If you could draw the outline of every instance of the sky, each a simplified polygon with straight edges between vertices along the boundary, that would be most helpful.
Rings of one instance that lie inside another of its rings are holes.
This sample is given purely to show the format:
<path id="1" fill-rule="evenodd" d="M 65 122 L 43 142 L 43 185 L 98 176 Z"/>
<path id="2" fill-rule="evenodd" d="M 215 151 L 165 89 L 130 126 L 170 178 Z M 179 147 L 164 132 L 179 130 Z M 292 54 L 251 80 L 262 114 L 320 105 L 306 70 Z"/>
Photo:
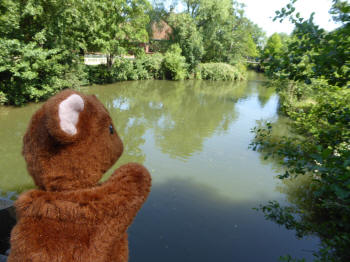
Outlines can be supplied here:
<path id="1" fill-rule="evenodd" d="M 288 34 L 291 33 L 294 27 L 290 22 L 286 20 L 281 23 L 278 21 L 273 22 L 272 19 L 275 15 L 275 11 L 279 10 L 287 5 L 291 1 L 287 0 L 237 0 L 246 5 L 245 10 L 245 15 L 252 21 L 258 25 L 266 32 L 267 36 L 271 35 L 275 32 L 283 32 Z M 300 12 L 302 18 L 309 18 L 312 12 L 315 12 L 314 20 L 315 24 L 316 24 L 328 31 L 335 29 L 339 24 L 334 23 L 331 18 L 328 12 L 331 8 L 332 2 L 331 0 L 298 0 L 295 4 L 296 12 Z"/>

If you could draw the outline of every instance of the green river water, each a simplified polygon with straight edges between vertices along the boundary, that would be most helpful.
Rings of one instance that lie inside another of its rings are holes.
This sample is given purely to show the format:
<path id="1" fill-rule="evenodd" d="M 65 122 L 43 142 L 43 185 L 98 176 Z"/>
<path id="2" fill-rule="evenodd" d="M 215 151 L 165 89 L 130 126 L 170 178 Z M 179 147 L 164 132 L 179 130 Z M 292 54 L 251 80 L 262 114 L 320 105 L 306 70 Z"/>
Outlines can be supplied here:
<path id="1" fill-rule="evenodd" d="M 251 73 L 248 81 L 239 83 L 199 81 L 144 81 L 122 82 L 110 85 L 83 87 L 79 91 L 96 95 L 104 104 L 110 112 L 118 132 L 123 141 L 125 147 L 123 156 L 104 178 L 120 165 L 131 161 L 141 163 L 149 169 L 153 178 L 153 184 L 150 196 L 129 230 L 130 248 L 130 261 L 175 262 L 195 261 L 246 262 L 277 262 L 280 255 L 290 254 L 297 257 L 312 258 L 311 252 L 317 248 L 318 239 L 312 238 L 299 240 L 295 238 L 294 233 L 264 219 L 262 214 L 251 209 L 270 200 L 285 201 L 286 197 L 281 191 L 283 187 L 275 177 L 278 173 L 277 167 L 258 153 L 247 148 L 254 135 L 249 131 L 262 119 L 277 119 L 278 97 L 272 89 L 264 87 L 264 77 Z M 34 187 L 33 183 L 26 170 L 25 163 L 21 154 L 22 138 L 31 116 L 41 104 L 31 104 L 21 108 L 0 107 L 0 190 L 19 192 Z M 278 131 L 285 132 L 286 128 L 280 118 Z"/>

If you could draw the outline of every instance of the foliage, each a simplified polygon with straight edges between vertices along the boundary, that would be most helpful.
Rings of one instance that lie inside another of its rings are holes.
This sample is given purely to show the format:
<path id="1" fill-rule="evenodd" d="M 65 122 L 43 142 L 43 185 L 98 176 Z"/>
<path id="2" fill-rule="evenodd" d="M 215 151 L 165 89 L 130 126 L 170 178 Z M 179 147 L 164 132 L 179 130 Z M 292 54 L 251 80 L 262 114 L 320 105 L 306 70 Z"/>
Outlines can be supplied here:
<path id="1" fill-rule="evenodd" d="M 245 73 L 246 73 L 244 68 L 223 63 L 201 63 L 203 64 L 199 64 L 197 68 L 196 67 L 195 75 L 197 79 L 212 80 L 220 80 L 224 81 L 231 80 L 241 80 L 245 78 Z"/>
<path id="2" fill-rule="evenodd" d="M 248 34 L 245 40 L 246 41 L 245 45 L 245 49 L 243 49 L 245 52 L 246 57 L 255 58 L 259 56 L 259 52 L 258 51 L 257 46 L 252 37 L 250 34 Z"/>
<path id="3" fill-rule="evenodd" d="M 278 33 L 273 33 L 268 39 L 266 45 L 264 49 L 264 54 L 267 58 L 268 57 L 280 54 L 282 51 L 283 44 L 280 36 Z"/>
<path id="4" fill-rule="evenodd" d="M 98 1 L 93 0 L 81 1 L 76 0 L 38 1 L 30 0 L 26 1 L 10 0 L 3 0 L 0 5 L 0 103 L 20 105 L 29 101 L 37 101 L 47 98 L 59 90 L 66 88 L 72 88 L 80 84 L 78 80 L 84 80 L 82 70 L 83 66 L 81 60 L 78 56 L 83 54 L 87 51 L 101 51 L 108 54 L 108 65 L 111 66 L 112 59 L 115 54 L 139 51 L 139 42 L 147 42 L 148 37 L 145 25 L 149 22 L 146 12 L 150 7 L 147 0 L 122 0 L 114 1 L 110 0 Z M 100 75 L 100 79 L 108 79 L 116 77 L 107 77 L 110 72 L 104 72 L 105 76 Z M 146 77 L 144 73 L 138 72 L 137 77 Z M 129 75 L 128 78 L 136 78 L 136 75 Z M 116 76 L 121 79 L 124 76 Z"/>
<path id="5" fill-rule="evenodd" d="M 287 52 L 287 45 L 289 38 L 289 37 L 282 34 L 274 33 L 269 37 L 265 46 L 262 52 L 261 57 L 262 62 L 264 70 L 267 75 L 271 77 L 275 77 L 280 68 L 282 56 Z"/>
<path id="6" fill-rule="evenodd" d="M 184 13 L 189 17 L 193 17 L 193 20 L 188 19 L 182 23 L 192 26 L 193 22 L 195 23 L 203 41 L 204 50 L 204 54 L 201 62 L 223 62 L 233 64 L 243 61 L 247 57 L 256 57 L 264 43 L 265 35 L 261 29 L 244 16 L 243 6 L 234 0 L 181 0 L 185 8 Z M 194 38 L 198 41 L 197 37 L 191 36 Z M 180 45 L 184 52 L 183 45 Z"/>
<path id="7" fill-rule="evenodd" d="M 185 62 L 185 58 L 181 56 L 181 51 L 178 46 L 173 46 L 164 56 L 160 53 L 156 53 L 152 55 L 143 55 L 135 59 L 115 58 L 113 65 L 109 67 L 105 65 L 91 66 L 87 66 L 87 70 L 89 74 L 89 79 L 90 83 L 99 83 L 97 84 L 112 83 L 118 81 L 133 80 L 156 79 L 162 79 L 164 78 L 172 80 L 176 80 L 185 79 L 187 76 L 187 66 Z"/>
<path id="8" fill-rule="evenodd" d="M 160 1 L 155 1 L 152 17 L 155 21 L 163 19 L 172 27 L 173 31 L 171 42 L 178 44 L 182 50 L 182 55 L 186 58 L 186 62 L 189 66 L 189 73 L 193 73 L 193 71 L 199 63 L 208 63 L 212 62 L 223 63 L 234 65 L 244 63 L 247 59 L 258 57 L 265 40 L 265 34 L 260 28 L 244 16 L 243 5 L 233 0 L 183 0 L 181 1 L 185 9 L 182 13 L 175 13 L 173 10 L 179 1 L 173 0 L 170 10 L 166 10 L 164 4 Z M 161 51 L 161 48 L 156 49 Z"/>
<path id="9" fill-rule="evenodd" d="M 299 237 L 311 234 L 316 234 L 321 238 L 323 247 L 316 255 L 320 261 L 346 261 L 350 256 L 348 247 L 350 243 L 350 184 L 350 91 L 325 84 L 314 84 L 312 89 L 305 92 L 313 93 L 314 102 L 308 104 L 307 111 L 293 101 L 307 99 L 309 95 L 299 94 L 304 90 L 291 85 L 289 87 L 289 95 L 282 95 L 282 100 L 284 111 L 292 121 L 293 132 L 301 136 L 293 137 L 277 137 L 272 136 L 273 125 L 267 124 L 265 128 L 257 128 L 253 131 L 257 134 L 252 145 L 253 149 L 260 149 L 269 156 L 277 156 L 280 160 L 280 164 L 286 167 L 286 173 L 278 177 L 286 180 L 299 175 L 311 175 L 312 179 L 309 186 L 312 190 L 312 194 L 308 196 L 312 204 L 307 209 L 299 203 L 290 207 L 281 207 L 276 201 L 261 207 L 267 218 L 296 231 Z"/>
<path id="10" fill-rule="evenodd" d="M 1 23 L 0 30 L 1 38 L 17 39 L 24 43 L 35 42 L 42 47 L 47 49 L 56 48 L 79 50 L 79 48 L 84 48 L 85 44 L 82 34 L 77 30 L 84 31 L 88 29 L 88 25 L 85 24 L 84 17 L 80 17 L 81 14 L 79 10 L 81 6 L 78 1 L 73 0 L 43 1 L 38 1 L 30 0 L 26 1 L 6 0 L 0 4 Z"/>
<path id="11" fill-rule="evenodd" d="M 222 62 L 234 64 L 242 59 L 255 53 L 255 52 L 249 49 L 249 42 L 252 38 L 252 32 L 249 33 L 247 24 L 249 24 L 247 19 L 243 15 L 243 11 L 240 5 L 234 1 L 228 0 L 221 1 L 217 0 L 213 1 L 206 0 L 198 1 L 198 6 L 195 18 L 203 35 L 205 53 L 203 59 L 206 62 Z"/>
<path id="12" fill-rule="evenodd" d="M 282 56 L 288 52 L 287 48 L 291 38 L 290 36 L 284 33 L 273 33 L 268 39 L 264 48 L 260 53 L 261 65 L 264 72 L 270 77 L 274 78 L 278 74 L 277 72 L 281 69 L 280 66 L 282 60 Z"/>
<path id="13" fill-rule="evenodd" d="M 181 54 L 182 50 L 178 44 L 173 44 L 165 54 L 162 66 L 165 78 L 167 79 L 178 80 L 182 80 L 186 78 L 187 76 L 187 72 L 188 64 L 186 64 L 186 59 Z"/>
<path id="14" fill-rule="evenodd" d="M 172 41 L 168 40 L 150 40 L 149 43 L 149 49 L 151 52 L 158 53 L 162 53 L 162 54 L 166 52 L 170 47 L 173 43 Z"/>
<path id="15" fill-rule="evenodd" d="M 149 2 L 145 0 L 104 0 L 102 1 L 88 0 L 85 5 L 91 12 L 90 28 L 91 32 L 88 43 L 88 51 L 99 51 L 108 54 L 107 59 L 107 64 L 110 68 L 114 56 L 125 54 L 128 52 L 139 48 L 135 44 L 148 42 L 148 34 L 145 25 L 150 21 L 146 11 L 151 8 Z"/>
<path id="16" fill-rule="evenodd" d="M 350 6 L 348 2 L 349 1 L 339 0 L 333 0 L 333 4 L 331 9 L 330 12 L 333 16 L 333 20 L 337 22 L 348 23 L 350 20 Z"/>
<path id="17" fill-rule="evenodd" d="M 73 1 L 25 1 L 5 0 L 0 3 L 0 91 L 1 103 L 19 105 L 29 101 L 37 101 L 47 98 L 59 90 L 64 88 L 78 86 L 84 75 L 80 64 L 80 60 L 77 55 L 80 48 L 84 48 L 84 40 L 80 32 L 87 28 L 82 19 L 78 18 L 78 11 L 79 5 L 72 5 Z"/>
<path id="18" fill-rule="evenodd" d="M 115 58 L 112 66 L 110 67 L 104 64 L 99 65 L 95 66 L 87 66 L 87 69 L 89 76 L 88 78 L 90 83 L 95 83 L 100 84 L 111 83 L 119 81 L 134 80 L 149 79 L 150 77 L 148 73 L 142 65 L 141 61 L 137 60 L 133 60 L 122 58 Z"/>
<path id="19" fill-rule="evenodd" d="M 5 93 L 1 91 L 0 92 L 0 105 L 3 105 L 8 102 L 8 100 Z"/>
<path id="20" fill-rule="evenodd" d="M 34 1 L 2 0 L 0 4 L 0 44 L 3 49 L 0 53 L 1 76 L 0 83 L 0 104 L 19 104 L 45 99 L 59 90 L 73 87 L 85 82 L 82 67 L 89 76 L 89 82 L 106 83 L 113 81 L 156 78 L 183 79 L 191 75 L 201 61 L 227 63 L 240 68 L 242 61 L 249 57 L 256 57 L 263 42 L 264 35 L 260 28 L 244 17 L 242 6 L 233 0 L 216 1 L 202 0 L 185 1 L 188 6 L 187 11 L 177 14 L 165 10 L 164 5 L 159 0 L 153 9 L 148 0 L 82 0 Z M 156 55 L 153 59 L 144 55 L 142 46 L 149 41 L 148 37 L 151 21 L 166 20 L 173 29 L 173 38 L 169 41 L 151 43 L 151 48 L 165 52 L 164 56 Z M 87 52 L 101 52 L 107 55 L 107 71 L 104 66 L 84 67 L 81 57 Z M 135 54 L 138 58 L 133 61 L 118 58 L 129 53 Z M 177 48 L 169 44 L 176 44 Z M 96 79 L 91 79 L 94 75 Z"/>
<path id="21" fill-rule="evenodd" d="M 150 55 L 146 55 L 141 57 L 137 59 L 139 62 L 148 73 L 150 79 L 162 79 L 163 77 L 162 69 L 163 55 L 159 53 L 157 53 Z"/>
<path id="22" fill-rule="evenodd" d="M 186 58 L 186 63 L 188 63 L 190 72 L 196 67 L 201 60 L 204 52 L 202 37 L 197 28 L 194 19 L 190 15 L 186 13 L 179 14 L 171 13 L 168 19 L 169 24 L 173 29 L 173 42 L 178 43 L 182 51 L 182 55 Z"/>
<path id="23" fill-rule="evenodd" d="M 88 80 L 90 84 L 103 84 L 112 83 L 114 82 L 114 78 L 113 80 L 111 69 L 106 66 L 107 65 L 101 64 L 100 65 L 86 66 L 85 67 L 85 71 L 87 72 L 88 76 Z"/>
<path id="24" fill-rule="evenodd" d="M 88 79 L 90 83 L 104 84 L 105 83 L 112 83 L 117 81 L 134 80 L 157 79 L 181 80 L 189 77 L 184 57 L 181 56 L 180 50 L 178 45 L 175 45 L 164 55 L 157 53 L 150 55 L 143 55 L 135 59 L 115 58 L 114 63 L 111 67 L 105 65 L 89 66 L 85 67 L 88 74 Z M 195 78 L 209 80 L 242 80 L 246 78 L 246 67 L 242 64 L 238 64 L 235 66 L 223 63 L 204 63 L 198 65 L 194 71 Z"/>
<path id="25" fill-rule="evenodd" d="M 295 24 L 295 28 L 290 39 L 287 44 L 287 47 L 283 50 L 277 49 L 275 53 L 269 55 L 279 57 L 270 63 L 270 59 L 266 61 L 266 70 L 269 75 L 278 78 L 310 83 L 313 78 L 325 78 L 330 85 L 344 86 L 349 84 L 350 72 L 349 64 L 350 62 L 350 27 L 349 20 L 350 4 L 346 2 L 334 0 L 331 12 L 335 15 L 335 19 L 343 23 L 341 27 L 331 32 L 327 32 L 313 23 L 313 14 L 306 20 L 300 17 L 300 13 L 294 14 L 295 9 L 292 4 L 294 0 L 280 11 L 276 11 L 276 15 L 275 19 L 280 19 L 281 21 L 287 17 Z"/>
<path id="26" fill-rule="evenodd" d="M 134 80 L 138 80 L 139 76 L 138 72 L 139 74 L 141 71 L 141 76 L 142 74 L 142 68 L 138 67 L 136 67 L 140 64 L 136 64 L 135 61 L 129 59 L 121 58 L 116 58 L 114 62 L 111 69 L 112 75 L 114 77 L 113 82 L 117 81 Z"/>
<path id="27" fill-rule="evenodd" d="M 321 238 L 321 247 L 314 255 L 317 261 L 328 261 L 339 262 L 348 261 L 350 254 L 349 248 L 350 244 L 350 109 L 349 73 L 350 51 L 349 22 L 350 4 L 345 1 L 333 0 L 333 6 L 331 10 L 335 20 L 343 23 L 340 27 L 331 32 L 321 29 L 313 23 L 313 14 L 306 20 L 300 17 L 299 13 L 294 15 L 295 9 L 293 5 L 296 0 L 292 0 L 287 6 L 276 12 L 276 19 L 282 20 L 288 18 L 296 26 L 291 36 L 286 42 L 270 38 L 264 51 L 265 67 L 268 74 L 276 79 L 277 90 L 280 96 L 280 109 L 291 121 L 293 136 L 275 136 L 274 131 L 274 124 L 268 123 L 264 126 L 254 128 L 255 139 L 251 145 L 254 150 L 260 150 L 268 157 L 274 157 L 287 171 L 278 177 L 286 182 L 302 176 L 310 177 L 307 186 L 299 190 L 298 195 L 289 206 L 282 206 L 275 200 L 259 208 L 265 213 L 266 218 L 295 231 L 299 238 L 313 233 Z M 294 261 L 290 256 L 286 256 L 285 260 Z"/>
<path id="28" fill-rule="evenodd" d="M 60 49 L 46 49 L 39 47 L 34 43 L 24 44 L 18 40 L 10 40 L 0 39 L 0 97 L 1 103 L 8 104 L 21 105 L 28 101 L 38 101 L 49 97 L 61 89 L 81 85 L 80 81 L 84 76 L 80 67 L 73 61 L 77 58 L 68 51 L 64 51 Z"/>

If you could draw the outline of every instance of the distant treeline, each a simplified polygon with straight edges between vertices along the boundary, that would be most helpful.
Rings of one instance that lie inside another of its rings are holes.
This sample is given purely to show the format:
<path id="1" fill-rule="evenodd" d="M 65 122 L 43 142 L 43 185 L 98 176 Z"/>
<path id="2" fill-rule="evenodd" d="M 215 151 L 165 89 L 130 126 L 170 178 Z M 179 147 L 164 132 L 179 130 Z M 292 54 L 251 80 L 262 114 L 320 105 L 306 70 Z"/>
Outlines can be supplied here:
<path id="1" fill-rule="evenodd" d="M 153 5 L 146 0 L 59 0 L 55 1 L 33 0 L 24 1 L 16 0 L 1 0 L 0 5 L 0 104 L 8 104 L 21 105 L 29 101 L 39 101 L 49 97 L 61 89 L 70 88 L 91 82 L 106 82 L 124 79 L 143 79 L 151 77 L 173 79 L 196 78 L 215 79 L 241 79 L 244 71 L 244 61 L 249 57 L 258 57 L 264 42 L 264 34 L 260 28 L 245 17 L 242 6 L 233 0 L 209 0 L 181 1 L 185 9 L 180 13 L 175 13 L 173 7 L 166 9 L 161 1 L 153 1 Z M 161 54 L 151 58 L 145 58 L 144 46 L 152 39 L 154 25 L 162 21 L 171 28 L 170 37 L 165 41 L 157 41 Z M 99 52 L 107 55 L 107 65 L 94 68 L 86 68 L 83 63 L 83 55 L 88 52 Z M 127 54 L 135 54 L 136 60 L 121 66 L 119 57 Z M 158 72 L 148 71 L 147 59 L 157 67 L 161 57 L 161 68 Z M 124 68 L 124 72 L 116 72 L 115 68 Z M 224 68 L 221 63 L 232 65 Z M 114 60 L 119 62 L 115 65 L 111 65 Z M 213 65 L 218 65 L 217 69 L 213 70 Z M 102 68 L 107 68 L 103 74 Z M 199 63 L 205 63 L 199 67 Z"/>

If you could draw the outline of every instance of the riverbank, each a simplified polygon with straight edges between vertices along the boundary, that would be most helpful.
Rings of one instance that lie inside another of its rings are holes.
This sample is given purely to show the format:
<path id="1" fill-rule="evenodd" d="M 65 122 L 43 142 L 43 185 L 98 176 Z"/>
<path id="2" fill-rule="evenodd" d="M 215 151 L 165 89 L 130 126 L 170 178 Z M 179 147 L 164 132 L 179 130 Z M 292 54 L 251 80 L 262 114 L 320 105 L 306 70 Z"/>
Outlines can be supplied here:
<path id="1" fill-rule="evenodd" d="M 114 58 L 114 62 L 110 67 L 105 64 L 95 65 L 83 65 L 79 58 L 73 63 L 65 65 L 61 61 L 58 67 L 59 71 L 49 71 L 50 73 L 40 78 L 40 73 L 48 71 L 44 64 L 38 67 L 36 72 L 31 68 L 31 77 L 19 74 L 19 77 L 0 80 L 0 91 L 0 105 L 14 105 L 19 106 L 29 102 L 37 102 L 45 100 L 59 91 L 66 88 L 77 88 L 81 86 L 95 84 L 107 84 L 121 81 L 136 80 L 164 79 L 171 80 L 198 79 L 221 81 L 240 81 L 246 79 L 247 72 L 246 67 L 242 64 L 232 65 L 224 63 L 200 63 L 192 70 L 189 69 L 189 65 L 185 62 L 185 58 L 181 54 L 181 50 L 175 47 L 164 54 L 158 53 L 150 55 L 142 55 L 133 59 L 118 57 Z M 32 58 L 37 60 L 39 58 Z"/>
<path id="2" fill-rule="evenodd" d="M 114 63 L 110 68 L 106 65 L 86 66 L 86 70 L 88 77 L 89 84 L 101 84 L 112 83 L 120 81 L 135 80 L 163 79 L 172 80 L 198 79 L 220 81 L 240 81 L 246 79 L 246 68 L 242 65 L 233 66 L 225 63 L 206 63 L 198 65 L 192 73 L 187 70 L 187 65 L 181 62 L 181 59 L 174 58 L 173 55 L 169 56 L 164 56 L 161 54 L 155 54 L 153 55 L 145 56 L 131 60 L 131 59 L 120 58 L 116 59 Z"/>
<path id="3" fill-rule="evenodd" d="M 276 202 L 272 202 L 260 208 L 267 218 L 290 229 L 296 230 L 298 236 L 317 235 L 321 240 L 321 249 L 313 254 L 322 261 L 347 261 L 350 256 L 349 246 L 350 246 L 350 117 L 350 89 L 332 86 L 321 80 L 313 79 L 311 84 L 288 81 L 275 81 L 280 98 L 280 111 L 291 120 L 291 129 L 296 136 L 292 138 L 284 136 L 274 136 L 275 123 L 267 123 L 264 128 L 255 128 L 256 136 L 252 147 L 262 152 L 268 157 L 274 157 L 280 164 L 286 168 L 286 172 L 278 177 L 284 181 L 292 181 L 299 176 L 309 177 L 309 184 L 299 188 L 295 191 L 293 200 L 288 207 Z"/>

